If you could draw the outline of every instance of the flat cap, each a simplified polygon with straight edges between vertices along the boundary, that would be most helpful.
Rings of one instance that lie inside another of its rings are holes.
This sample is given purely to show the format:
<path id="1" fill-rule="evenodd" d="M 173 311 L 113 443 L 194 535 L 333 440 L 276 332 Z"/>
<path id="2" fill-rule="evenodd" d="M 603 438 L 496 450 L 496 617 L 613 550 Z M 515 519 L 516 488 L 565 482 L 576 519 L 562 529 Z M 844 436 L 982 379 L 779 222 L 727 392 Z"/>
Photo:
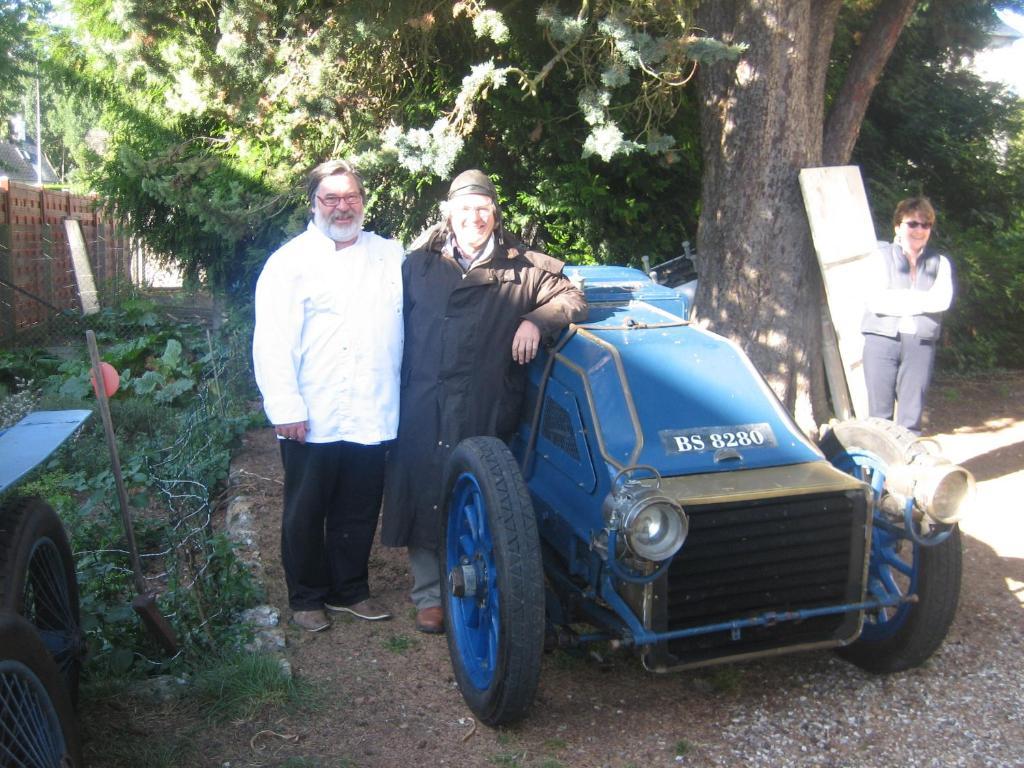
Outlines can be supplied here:
<path id="1" fill-rule="evenodd" d="M 473 169 L 462 172 L 452 181 L 448 195 L 449 200 L 462 195 L 475 194 L 488 196 L 497 204 L 496 190 L 492 181 L 480 170 Z"/>

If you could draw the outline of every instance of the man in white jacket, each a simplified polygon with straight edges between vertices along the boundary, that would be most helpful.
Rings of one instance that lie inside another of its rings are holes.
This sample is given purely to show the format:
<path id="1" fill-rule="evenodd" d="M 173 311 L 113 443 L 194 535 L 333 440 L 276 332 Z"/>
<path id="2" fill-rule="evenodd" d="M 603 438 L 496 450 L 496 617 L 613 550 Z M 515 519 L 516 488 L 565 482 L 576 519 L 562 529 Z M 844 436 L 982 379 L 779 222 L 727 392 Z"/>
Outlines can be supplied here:
<path id="1" fill-rule="evenodd" d="M 304 231 L 270 255 L 259 278 L 255 296 L 254 369 L 266 413 L 279 438 L 285 478 L 281 552 L 294 624 L 313 633 L 330 627 L 326 611 L 343 612 L 371 621 L 391 617 L 369 597 L 368 560 L 378 521 L 384 474 L 385 442 L 396 437 L 403 339 L 402 248 L 399 243 L 362 230 L 365 194 L 361 178 L 349 163 L 334 159 L 312 169 L 306 185 L 313 219 Z"/>

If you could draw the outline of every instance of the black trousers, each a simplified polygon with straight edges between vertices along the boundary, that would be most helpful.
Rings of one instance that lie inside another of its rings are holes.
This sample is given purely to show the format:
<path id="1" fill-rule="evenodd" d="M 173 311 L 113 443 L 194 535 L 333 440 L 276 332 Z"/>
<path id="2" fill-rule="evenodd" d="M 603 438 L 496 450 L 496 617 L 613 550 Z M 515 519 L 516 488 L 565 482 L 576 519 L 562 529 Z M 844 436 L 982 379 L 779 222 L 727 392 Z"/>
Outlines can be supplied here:
<path id="1" fill-rule="evenodd" d="M 284 471 L 284 506 L 281 537 L 281 556 L 288 589 L 291 610 L 313 610 L 322 608 L 325 602 L 335 605 L 352 605 L 368 597 L 368 559 L 378 522 L 383 488 L 385 445 L 364 445 L 342 441 L 330 443 L 303 443 L 281 439 L 280 447 Z"/>
<path id="2" fill-rule="evenodd" d="M 898 424 L 920 435 L 922 414 L 934 364 L 935 348 L 933 341 L 923 340 L 913 334 L 902 334 L 897 338 L 865 333 L 864 337 L 863 366 L 866 383 L 870 416 L 892 420 L 895 410 Z"/>

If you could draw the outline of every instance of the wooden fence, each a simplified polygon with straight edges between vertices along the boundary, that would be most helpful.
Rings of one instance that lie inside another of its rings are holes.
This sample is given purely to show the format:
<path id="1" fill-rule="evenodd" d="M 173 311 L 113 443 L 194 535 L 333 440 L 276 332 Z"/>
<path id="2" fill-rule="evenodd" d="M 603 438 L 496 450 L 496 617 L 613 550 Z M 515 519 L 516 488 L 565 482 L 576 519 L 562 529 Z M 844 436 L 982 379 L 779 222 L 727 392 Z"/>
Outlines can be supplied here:
<path id="1" fill-rule="evenodd" d="M 82 313 L 83 306 L 69 245 L 65 221 L 71 219 L 78 220 L 95 283 L 101 294 L 119 284 L 129 287 L 131 280 L 132 247 L 128 236 L 122 233 L 114 221 L 100 210 L 95 197 L 76 196 L 64 191 L 48 190 L 0 178 L 0 338 L 5 344 L 12 343 L 17 335 L 66 312 Z"/>

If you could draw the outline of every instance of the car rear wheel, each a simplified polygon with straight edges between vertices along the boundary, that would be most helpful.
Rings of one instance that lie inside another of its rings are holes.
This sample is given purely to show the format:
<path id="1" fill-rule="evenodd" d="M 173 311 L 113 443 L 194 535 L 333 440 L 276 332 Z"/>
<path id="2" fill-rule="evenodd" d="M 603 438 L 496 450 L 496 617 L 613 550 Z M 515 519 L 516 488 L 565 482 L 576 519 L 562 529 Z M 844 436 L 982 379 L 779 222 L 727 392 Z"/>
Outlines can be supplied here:
<path id="1" fill-rule="evenodd" d="M 79 741 L 74 712 L 68 693 L 61 681 L 53 660 L 31 624 L 15 614 L 0 614 L 0 765 L 30 768 L 74 768 L 81 765 Z"/>
<path id="2" fill-rule="evenodd" d="M 879 673 L 897 672 L 920 665 L 941 646 L 954 619 L 959 598 L 962 567 L 961 537 L 955 525 L 946 536 L 926 547 L 907 532 L 904 521 L 882 511 L 881 504 L 885 492 L 885 475 L 892 468 L 911 463 L 918 453 L 927 451 L 914 434 L 890 421 L 872 418 L 838 423 L 823 438 L 821 448 L 835 466 L 869 483 L 872 488 L 874 506 L 868 598 L 904 598 L 916 595 L 916 602 L 904 602 L 867 614 L 860 638 L 852 644 L 838 650 L 839 654 L 863 669 Z"/>
<path id="3" fill-rule="evenodd" d="M 474 437 L 459 443 L 449 460 L 445 484 L 447 507 L 443 520 L 442 594 L 449 650 L 455 675 L 467 704 L 482 723 L 495 726 L 522 719 L 534 699 L 539 679 L 545 629 L 543 576 L 538 533 L 530 497 L 514 458 L 504 443 L 492 437 Z"/>
<path id="4" fill-rule="evenodd" d="M 61 520 L 50 506 L 38 498 L 27 498 L 0 508 L 0 611 L 18 614 L 33 625 L 53 658 L 73 703 L 77 701 L 78 682 L 86 647 L 80 621 L 78 589 L 71 549 Z"/>

